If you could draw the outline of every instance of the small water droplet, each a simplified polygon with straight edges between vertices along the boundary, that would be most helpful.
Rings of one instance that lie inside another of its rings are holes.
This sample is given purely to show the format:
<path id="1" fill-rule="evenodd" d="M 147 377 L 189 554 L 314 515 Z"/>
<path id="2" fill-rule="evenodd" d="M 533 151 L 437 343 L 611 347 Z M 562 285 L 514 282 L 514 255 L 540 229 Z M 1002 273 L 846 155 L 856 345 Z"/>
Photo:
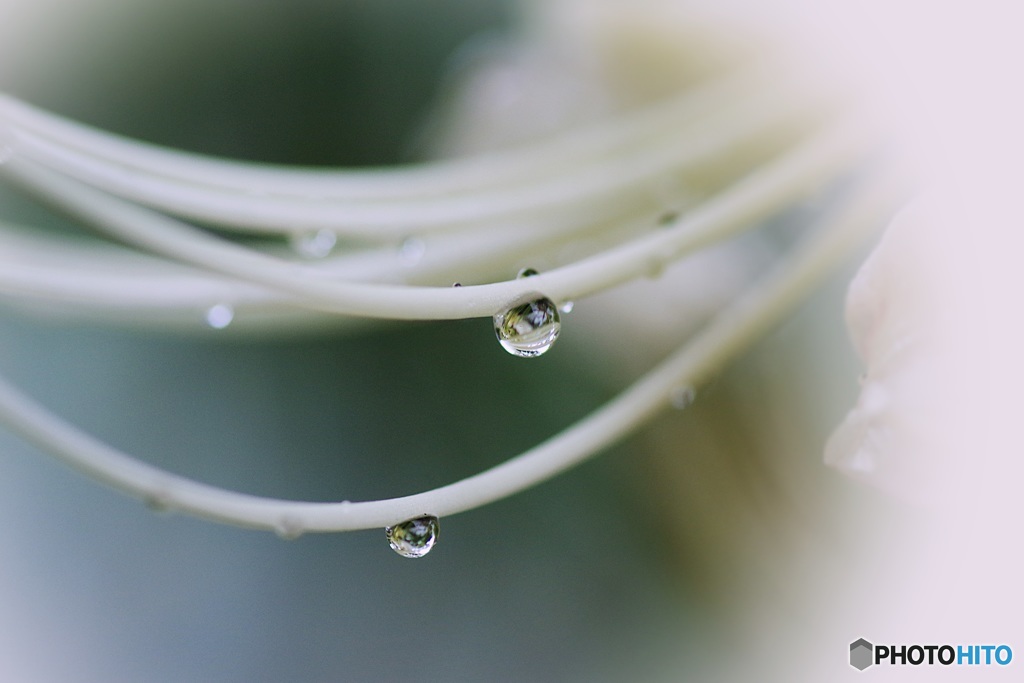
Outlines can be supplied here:
<path id="1" fill-rule="evenodd" d="M 514 304 L 504 311 L 494 315 L 493 320 L 496 335 L 503 348 L 511 354 L 522 357 L 534 357 L 542 355 L 554 344 L 560 332 L 560 320 L 557 306 L 549 299 L 537 294 L 530 294 L 526 299 Z"/>
<path id="2" fill-rule="evenodd" d="M 452 286 L 453 288 L 457 288 L 462 287 L 462 284 L 459 282 L 454 282 Z"/>
<path id="3" fill-rule="evenodd" d="M 231 323 L 234 317 L 234 311 L 231 306 L 224 304 L 217 304 L 208 309 L 205 315 L 206 324 L 215 329 L 224 329 Z"/>
<path id="4" fill-rule="evenodd" d="M 302 535 L 304 531 L 304 527 L 302 523 L 299 519 L 286 515 L 277 521 L 274 528 L 275 533 L 281 538 L 285 540 L 293 540 Z"/>
<path id="5" fill-rule="evenodd" d="M 326 229 L 322 229 L 300 234 L 293 237 L 291 242 L 293 249 L 303 257 L 314 259 L 323 258 L 330 254 L 337 242 L 337 236 L 333 231 Z"/>
<path id="6" fill-rule="evenodd" d="M 411 237 L 404 240 L 401 244 L 399 250 L 398 257 L 400 265 L 407 267 L 411 267 L 417 265 L 424 255 L 426 251 L 426 244 L 421 238 Z"/>
<path id="7" fill-rule="evenodd" d="M 691 386 L 682 386 L 672 389 L 669 396 L 671 405 L 675 408 L 681 410 L 686 408 L 692 404 L 696 397 L 696 390 Z"/>
<path id="8" fill-rule="evenodd" d="M 567 314 L 572 312 L 574 308 L 574 302 L 568 301 L 562 304 L 560 308 L 561 313 Z"/>
<path id="9" fill-rule="evenodd" d="M 669 211 L 661 215 L 658 220 L 658 225 L 663 226 L 667 226 L 674 223 L 678 219 L 681 214 L 677 211 Z"/>
<path id="10" fill-rule="evenodd" d="M 439 519 L 429 514 L 406 521 L 391 527 L 386 527 L 385 531 L 390 547 L 401 556 L 411 558 L 418 558 L 427 554 L 436 543 L 439 535 Z"/>
<path id="11" fill-rule="evenodd" d="M 522 279 L 528 277 L 535 276 L 539 274 L 537 270 L 532 268 L 527 267 L 520 270 L 517 275 L 517 279 Z"/>
<path id="12" fill-rule="evenodd" d="M 150 493 L 145 496 L 143 500 L 144 504 L 152 511 L 159 514 L 169 514 L 172 510 L 172 498 L 169 492 L 165 490 L 159 490 Z"/>

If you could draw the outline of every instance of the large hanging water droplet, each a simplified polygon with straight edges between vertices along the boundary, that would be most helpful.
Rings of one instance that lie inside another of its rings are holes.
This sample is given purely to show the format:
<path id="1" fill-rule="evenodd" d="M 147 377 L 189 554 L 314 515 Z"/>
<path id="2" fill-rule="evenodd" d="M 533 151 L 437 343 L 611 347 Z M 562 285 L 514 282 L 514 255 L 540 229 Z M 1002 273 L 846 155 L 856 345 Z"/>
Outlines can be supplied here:
<path id="1" fill-rule="evenodd" d="M 531 294 L 524 300 L 493 316 L 495 334 L 504 349 L 514 355 L 527 358 L 540 356 L 552 347 L 560 332 L 560 320 L 558 308 L 555 303 L 546 297 L 536 294 Z"/>
<path id="2" fill-rule="evenodd" d="M 205 315 L 205 319 L 208 325 L 215 329 L 224 329 L 231 323 L 234 317 L 234 311 L 229 305 L 223 304 L 217 304 L 208 309 Z"/>
<path id="3" fill-rule="evenodd" d="M 305 258 L 316 259 L 323 258 L 330 254 L 337 242 L 337 234 L 327 228 L 314 231 L 300 234 L 292 238 L 291 243 L 296 252 Z"/>
<path id="4" fill-rule="evenodd" d="M 439 533 L 439 521 L 437 517 L 429 515 L 425 515 L 401 523 L 385 529 L 387 538 L 391 548 L 402 557 L 417 558 L 427 555 L 436 543 Z"/>

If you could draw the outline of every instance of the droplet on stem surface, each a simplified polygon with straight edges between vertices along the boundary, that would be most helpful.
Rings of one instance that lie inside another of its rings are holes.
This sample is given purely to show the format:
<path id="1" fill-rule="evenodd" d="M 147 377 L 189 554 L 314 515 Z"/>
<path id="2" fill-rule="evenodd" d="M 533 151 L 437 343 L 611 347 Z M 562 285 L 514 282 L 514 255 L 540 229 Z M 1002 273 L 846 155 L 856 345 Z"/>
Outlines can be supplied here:
<path id="1" fill-rule="evenodd" d="M 292 240 L 292 247 L 303 257 L 316 259 L 325 257 L 330 254 L 337 242 L 337 235 L 332 231 L 326 228 L 297 235 Z"/>
<path id="2" fill-rule="evenodd" d="M 673 389 L 670 393 L 670 402 L 673 407 L 681 410 L 686 408 L 694 402 L 696 395 L 696 390 L 691 386 L 681 386 Z"/>
<path id="3" fill-rule="evenodd" d="M 666 226 L 675 223 L 678 218 L 680 217 L 680 213 L 677 211 L 668 211 L 660 215 L 658 219 L 658 225 L 662 226 Z"/>
<path id="4" fill-rule="evenodd" d="M 495 333 L 503 348 L 511 354 L 521 357 L 537 357 L 549 350 L 556 340 L 560 332 L 560 320 L 558 308 L 553 301 L 539 294 L 531 294 L 524 300 L 493 316 Z"/>
<path id="5" fill-rule="evenodd" d="M 411 267 L 417 265 L 423 257 L 426 251 L 426 244 L 422 239 L 415 237 L 404 239 L 399 248 L 398 257 L 400 265 L 407 267 Z"/>
<path id="6" fill-rule="evenodd" d="M 304 531 L 304 527 L 302 523 L 299 519 L 286 515 L 277 521 L 274 528 L 275 533 L 281 538 L 285 540 L 293 540 L 301 536 Z"/>
<path id="7" fill-rule="evenodd" d="M 427 554 L 437 542 L 439 531 L 439 521 L 437 517 L 430 515 L 424 515 L 387 528 L 385 530 L 390 547 L 401 556 L 411 558 L 418 558 Z"/>
<path id="8" fill-rule="evenodd" d="M 537 270 L 532 268 L 527 267 L 520 270 L 517 275 L 517 279 L 522 279 L 528 277 L 535 276 L 539 274 Z"/>
<path id="9" fill-rule="evenodd" d="M 208 309 L 205 315 L 205 319 L 208 325 L 215 329 L 224 329 L 231 323 L 234 317 L 234 311 L 229 305 L 223 304 L 217 304 Z"/>
<path id="10" fill-rule="evenodd" d="M 159 490 L 147 494 L 143 499 L 145 505 L 152 511 L 159 514 L 169 514 L 172 509 L 172 498 L 169 492 L 165 490 Z"/>

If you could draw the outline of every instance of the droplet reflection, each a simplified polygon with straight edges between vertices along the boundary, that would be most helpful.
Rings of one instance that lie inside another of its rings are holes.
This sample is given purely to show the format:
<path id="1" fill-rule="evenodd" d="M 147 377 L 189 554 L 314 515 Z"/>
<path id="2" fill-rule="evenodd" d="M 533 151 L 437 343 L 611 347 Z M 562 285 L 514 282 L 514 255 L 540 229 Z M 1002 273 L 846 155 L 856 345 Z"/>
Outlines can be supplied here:
<path id="1" fill-rule="evenodd" d="M 429 515 L 425 515 L 401 523 L 385 529 L 386 534 L 390 547 L 401 556 L 411 558 L 418 558 L 427 554 L 436 543 L 439 533 L 439 521 L 437 517 Z"/>
<path id="2" fill-rule="evenodd" d="M 558 307 L 550 299 L 533 293 L 526 300 L 513 305 L 506 310 L 494 315 L 493 319 L 495 334 L 504 349 L 514 355 L 527 358 L 540 356 L 550 349 L 560 333 L 560 321 Z"/>

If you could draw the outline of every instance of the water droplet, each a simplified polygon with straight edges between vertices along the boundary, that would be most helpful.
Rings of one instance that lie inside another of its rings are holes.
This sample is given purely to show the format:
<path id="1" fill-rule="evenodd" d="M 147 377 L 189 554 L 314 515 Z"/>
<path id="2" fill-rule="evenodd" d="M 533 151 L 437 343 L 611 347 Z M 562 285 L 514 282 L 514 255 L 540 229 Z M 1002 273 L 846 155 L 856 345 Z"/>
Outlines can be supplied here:
<path id="1" fill-rule="evenodd" d="M 462 284 L 459 282 L 454 282 L 452 286 L 453 288 L 457 288 L 462 287 Z"/>
<path id="2" fill-rule="evenodd" d="M 522 279 L 528 277 L 535 276 L 539 274 L 537 270 L 528 267 L 520 270 L 517 275 L 517 279 Z"/>
<path id="3" fill-rule="evenodd" d="M 291 239 L 292 247 L 303 257 L 314 259 L 323 258 L 330 254 L 337 242 L 337 235 L 332 231 L 326 228 L 297 235 Z"/>
<path id="4" fill-rule="evenodd" d="M 417 558 L 424 556 L 433 548 L 437 541 L 439 533 L 439 521 L 437 517 L 429 515 L 424 515 L 384 529 L 390 546 L 395 552 L 404 557 Z"/>
<path id="5" fill-rule="evenodd" d="M 143 500 L 144 504 L 152 511 L 159 514 L 169 514 L 172 510 L 172 496 L 167 490 L 158 490 L 145 495 Z"/>
<path id="6" fill-rule="evenodd" d="M 561 313 L 567 314 L 572 312 L 574 308 L 574 302 L 568 301 L 562 304 L 560 308 Z"/>
<path id="7" fill-rule="evenodd" d="M 542 355 L 555 343 L 560 331 L 560 322 L 558 308 L 550 299 L 537 294 L 531 294 L 524 300 L 511 306 L 507 310 L 494 315 L 493 319 L 496 336 L 505 350 L 514 355 L 522 357 L 534 357 Z"/>
<path id="8" fill-rule="evenodd" d="M 658 220 L 658 225 L 665 226 L 669 225 L 673 223 L 679 218 L 680 214 L 678 211 L 669 211 L 661 215 Z"/>
<path id="9" fill-rule="evenodd" d="M 426 251 L 426 245 L 423 240 L 415 237 L 411 237 L 404 240 L 399 247 L 398 259 L 401 266 L 410 267 L 417 265 L 424 255 Z"/>
<path id="10" fill-rule="evenodd" d="M 670 393 L 669 397 L 671 405 L 675 408 L 681 410 L 686 408 L 693 403 L 696 397 L 696 390 L 691 386 L 681 386 L 673 389 Z"/>
<path id="11" fill-rule="evenodd" d="M 302 523 L 299 519 L 286 515 L 279 519 L 275 525 L 274 530 L 279 537 L 285 540 L 293 540 L 301 536 L 304 531 L 304 527 Z"/>
<path id="12" fill-rule="evenodd" d="M 224 329 L 231 323 L 234 317 L 234 311 L 229 305 L 223 304 L 217 304 L 208 309 L 205 315 L 205 319 L 208 325 L 215 329 Z"/>

